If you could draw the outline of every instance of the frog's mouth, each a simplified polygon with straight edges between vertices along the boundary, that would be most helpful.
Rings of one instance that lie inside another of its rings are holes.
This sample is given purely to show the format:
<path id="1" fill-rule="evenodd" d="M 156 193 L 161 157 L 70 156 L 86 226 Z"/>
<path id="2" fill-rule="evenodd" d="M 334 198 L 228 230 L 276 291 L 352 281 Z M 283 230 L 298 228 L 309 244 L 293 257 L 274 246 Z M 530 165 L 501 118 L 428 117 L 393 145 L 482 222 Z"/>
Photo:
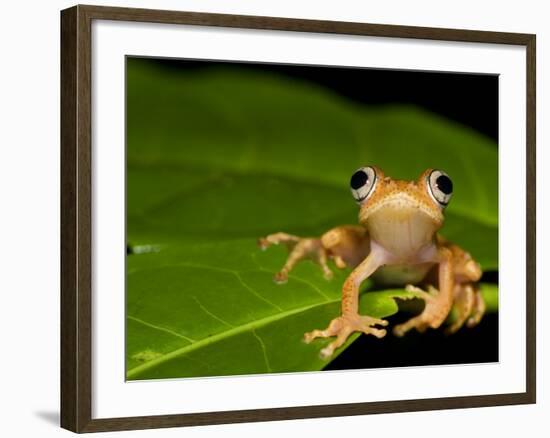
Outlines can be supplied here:
<path id="1" fill-rule="evenodd" d="M 433 242 L 434 235 L 443 223 L 443 218 L 441 213 L 405 195 L 406 199 L 402 196 L 380 202 L 376 207 L 369 211 L 365 219 L 361 221 L 366 226 L 371 237 L 390 252 L 408 257 L 413 256 L 423 247 Z"/>
<path id="2" fill-rule="evenodd" d="M 403 217 L 407 217 L 412 214 L 422 214 L 431 218 L 433 222 L 441 226 L 443 222 L 443 216 L 441 208 L 427 203 L 424 199 L 412 196 L 407 193 L 396 193 L 379 200 L 373 205 L 368 205 L 360 211 L 360 222 L 366 222 L 369 217 L 381 210 L 387 210 L 388 214 L 395 215 L 396 218 Z"/>

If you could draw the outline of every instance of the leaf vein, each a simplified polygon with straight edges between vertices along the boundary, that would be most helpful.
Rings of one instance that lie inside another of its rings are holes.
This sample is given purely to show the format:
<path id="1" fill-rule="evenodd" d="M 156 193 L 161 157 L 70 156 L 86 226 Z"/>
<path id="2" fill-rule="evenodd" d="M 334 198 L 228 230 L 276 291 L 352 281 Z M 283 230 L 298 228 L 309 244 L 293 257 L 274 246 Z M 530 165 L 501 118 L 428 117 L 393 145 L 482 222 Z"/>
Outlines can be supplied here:
<path id="1" fill-rule="evenodd" d="M 154 329 L 168 333 L 172 335 L 186 340 L 192 343 L 196 342 L 197 341 L 193 339 L 181 334 L 167 328 L 153 324 L 133 316 L 127 314 L 127 318 L 144 325 Z"/>
<path id="2" fill-rule="evenodd" d="M 192 297 L 197 304 L 201 310 L 209 316 L 225 325 L 229 327 L 234 328 L 234 325 L 231 324 L 211 312 L 204 306 L 201 303 L 196 297 L 197 296 Z"/>
<path id="3" fill-rule="evenodd" d="M 262 351 L 264 360 L 266 367 L 267 372 L 272 372 L 271 366 L 270 366 L 265 345 L 264 342 L 258 334 L 257 335 L 256 329 L 253 329 L 252 332 L 253 336 L 258 340 L 260 347 Z"/>
<path id="4" fill-rule="evenodd" d="M 279 306 L 273 303 L 264 297 L 247 284 L 244 281 L 241 276 L 239 272 L 235 271 L 233 273 L 244 287 L 250 292 L 266 303 L 280 311 L 284 310 Z"/>
<path id="5" fill-rule="evenodd" d="M 221 272 L 228 273 L 234 275 L 241 284 L 246 289 L 258 298 L 267 304 L 276 309 L 283 312 L 283 309 L 263 296 L 258 292 L 245 283 L 240 274 L 240 272 L 235 270 L 208 265 L 193 263 L 182 262 L 182 263 L 167 264 L 165 265 L 139 268 L 139 271 L 150 269 L 152 270 L 162 268 L 179 267 L 177 266 L 185 267 L 189 267 L 203 269 L 208 269 Z M 131 270 L 127 274 L 138 272 L 137 270 Z M 265 270 L 264 268 L 259 270 Z"/>
<path id="6" fill-rule="evenodd" d="M 323 292 L 315 285 L 303 279 L 297 277 L 293 275 L 288 276 L 295 280 L 303 283 L 309 286 L 322 296 L 328 301 L 332 299 L 328 296 Z M 265 272 L 272 273 L 272 271 L 268 269 L 261 265 L 257 258 L 256 253 L 251 253 L 251 257 L 254 262 L 259 270 Z"/>
<path id="7" fill-rule="evenodd" d="M 222 340 L 231 336 L 264 326 L 272 322 L 318 307 L 328 304 L 330 302 L 321 302 L 293 309 L 276 314 L 270 315 L 230 329 L 199 340 L 189 345 L 185 345 L 148 362 L 137 366 L 127 371 L 127 378 L 131 378 L 146 370 L 169 360 Z M 334 303 L 340 301 L 340 298 L 329 301 Z"/>

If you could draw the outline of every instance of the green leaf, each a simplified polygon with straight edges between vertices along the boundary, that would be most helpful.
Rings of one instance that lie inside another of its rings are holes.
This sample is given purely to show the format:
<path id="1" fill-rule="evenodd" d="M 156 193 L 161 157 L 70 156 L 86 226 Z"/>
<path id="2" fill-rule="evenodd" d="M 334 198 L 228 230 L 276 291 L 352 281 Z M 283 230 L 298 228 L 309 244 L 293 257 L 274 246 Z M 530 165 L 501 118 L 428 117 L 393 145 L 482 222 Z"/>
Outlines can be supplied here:
<path id="1" fill-rule="evenodd" d="M 340 291 L 346 272 L 339 272 L 331 282 L 325 281 L 313 263 L 300 263 L 287 285 L 277 287 L 270 278 L 284 264 L 285 250 L 275 247 L 262 254 L 254 245 L 256 238 L 280 230 L 304 236 L 315 236 L 337 225 L 357 222 L 357 209 L 348 191 L 349 176 L 360 166 L 374 163 L 394 178 L 415 179 L 426 167 L 442 168 L 452 176 L 456 192 L 447 211 L 443 235 L 468 250 L 486 269 L 498 269 L 498 160 L 496 147 L 482 135 L 414 107 L 394 106 L 366 108 L 347 101 L 317 86 L 265 73 L 255 73 L 239 68 L 207 69 L 196 72 L 163 70 L 147 59 L 127 59 L 127 236 L 129 248 L 137 255 L 128 255 L 127 300 L 127 370 L 129 379 L 217 375 L 321 369 L 325 364 L 317 355 L 327 340 L 307 345 L 300 341 L 304 332 L 324 326 L 339 313 Z M 393 298 L 407 293 L 400 291 L 372 291 L 361 298 L 362 313 L 385 317 L 397 311 Z"/>
<path id="2" fill-rule="evenodd" d="M 340 309 L 340 286 L 347 272 L 337 271 L 334 279 L 327 283 L 317 266 L 310 262 L 299 265 L 285 285 L 275 285 L 272 280 L 272 274 L 285 258 L 285 251 L 281 248 L 259 253 L 252 241 L 244 240 L 215 244 L 196 244 L 128 258 L 128 287 L 132 292 L 128 297 L 127 315 L 128 321 L 127 363 L 129 379 L 135 379 L 227 375 L 316 370 L 322 369 L 328 362 L 319 358 L 319 350 L 331 340 L 317 340 L 308 345 L 300 341 L 304 332 L 327 325 Z M 365 292 L 361 297 L 361 312 L 376 317 L 385 317 L 395 313 L 397 308 L 394 298 L 411 298 L 415 295 L 399 290 Z M 492 304 L 497 293 L 495 287 L 484 286 Z M 357 334 L 349 339 L 346 346 L 356 338 Z"/>
<path id="3" fill-rule="evenodd" d="M 340 287 L 348 271 L 338 271 L 332 281 L 324 280 L 319 268 L 311 262 L 301 263 L 291 275 L 287 284 L 277 285 L 272 280 L 273 273 L 285 258 L 286 252 L 281 246 L 265 252 L 259 251 L 252 240 L 238 240 L 230 242 L 199 244 L 167 248 L 159 252 L 130 257 L 128 261 L 128 288 L 127 317 L 127 379 L 139 379 L 247 374 L 319 370 L 329 363 L 318 356 L 320 351 L 331 339 L 316 340 L 309 345 L 302 342 L 303 333 L 316 328 L 324 328 L 340 311 Z M 410 299 L 415 295 L 402 290 L 369 291 L 361 296 L 360 305 L 361 313 L 377 317 L 386 317 L 398 311 L 394 298 Z M 339 352 L 357 338 L 356 333 Z"/>

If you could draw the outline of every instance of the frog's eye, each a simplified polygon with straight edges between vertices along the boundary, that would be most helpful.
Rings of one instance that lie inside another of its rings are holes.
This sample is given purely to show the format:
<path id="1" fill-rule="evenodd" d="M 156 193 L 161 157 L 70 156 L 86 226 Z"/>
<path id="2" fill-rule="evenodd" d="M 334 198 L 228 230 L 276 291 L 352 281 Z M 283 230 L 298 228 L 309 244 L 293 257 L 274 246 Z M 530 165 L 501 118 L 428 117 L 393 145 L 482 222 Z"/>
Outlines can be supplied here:
<path id="1" fill-rule="evenodd" d="M 362 167 L 355 172 L 352 176 L 350 180 L 350 186 L 352 194 L 357 203 L 361 203 L 372 193 L 375 186 L 377 177 L 374 168 L 370 167 Z"/>
<path id="2" fill-rule="evenodd" d="M 433 170 L 428 177 L 427 183 L 430 194 L 435 201 L 439 204 L 444 207 L 448 204 L 451 198 L 453 190 L 453 185 L 452 181 L 448 175 L 444 172 L 439 170 Z"/>

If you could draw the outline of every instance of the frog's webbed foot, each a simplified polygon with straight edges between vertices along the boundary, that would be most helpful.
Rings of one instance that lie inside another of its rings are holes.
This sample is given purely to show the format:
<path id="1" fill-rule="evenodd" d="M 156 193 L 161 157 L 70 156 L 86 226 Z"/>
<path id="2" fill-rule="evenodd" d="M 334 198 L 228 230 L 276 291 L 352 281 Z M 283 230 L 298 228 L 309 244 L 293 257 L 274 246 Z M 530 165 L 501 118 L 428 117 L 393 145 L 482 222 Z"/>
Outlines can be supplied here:
<path id="1" fill-rule="evenodd" d="M 385 326 L 389 323 L 385 320 L 357 314 L 346 314 L 332 320 L 329 325 L 325 330 L 314 330 L 305 334 L 304 339 L 305 343 L 310 343 L 314 339 L 320 337 L 324 338 L 329 337 L 336 336 L 336 339 L 330 343 L 327 347 L 323 348 L 320 353 L 321 357 L 325 359 L 330 357 L 339 346 L 343 345 L 351 333 L 358 332 L 374 335 L 378 338 L 383 338 L 386 334 L 386 330 L 374 327 L 375 325 Z"/>
<path id="2" fill-rule="evenodd" d="M 407 332 L 413 328 L 422 333 L 428 328 L 437 328 L 444 322 L 448 315 L 448 305 L 438 299 L 438 291 L 432 286 L 428 286 L 427 292 L 415 286 L 407 285 L 406 290 L 414 293 L 426 303 L 425 308 L 421 314 L 412 318 L 404 323 L 394 327 L 393 333 L 397 336 L 402 336 Z M 485 304 L 482 296 L 478 288 L 472 283 L 465 284 L 456 284 L 454 291 L 454 299 L 453 303 L 455 311 L 455 317 L 451 324 L 445 329 L 445 334 L 453 334 L 465 325 L 470 328 L 473 327 L 479 323 L 485 311 Z"/>
<path id="3" fill-rule="evenodd" d="M 284 233 L 275 233 L 262 238 L 258 239 L 258 244 L 263 251 L 272 245 L 285 244 L 289 250 L 289 255 L 282 269 L 276 273 L 273 279 L 278 284 L 286 283 L 289 273 L 299 261 L 306 259 L 311 259 L 320 265 L 323 271 L 324 276 L 328 281 L 333 277 L 333 273 L 328 266 L 327 261 L 328 257 L 326 249 L 322 245 L 320 238 L 302 238 Z"/>
<path id="4" fill-rule="evenodd" d="M 470 328 L 476 326 L 480 321 L 485 311 L 485 303 L 480 291 L 471 283 L 457 285 L 455 289 L 455 298 L 454 302 L 455 314 L 455 319 L 445 330 L 446 334 L 453 334 L 465 325 Z"/>
<path id="5" fill-rule="evenodd" d="M 438 299 L 438 291 L 432 285 L 428 286 L 427 291 L 425 291 L 413 285 L 407 285 L 405 289 L 409 292 L 412 292 L 425 301 L 425 307 L 421 314 L 410 319 L 404 323 L 395 326 L 393 330 L 394 335 L 401 337 L 413 328 L 422 333 L 428 328 L 438 328 L 445 320 L 448 314 L 449 309 L 447 304 Z"/>

